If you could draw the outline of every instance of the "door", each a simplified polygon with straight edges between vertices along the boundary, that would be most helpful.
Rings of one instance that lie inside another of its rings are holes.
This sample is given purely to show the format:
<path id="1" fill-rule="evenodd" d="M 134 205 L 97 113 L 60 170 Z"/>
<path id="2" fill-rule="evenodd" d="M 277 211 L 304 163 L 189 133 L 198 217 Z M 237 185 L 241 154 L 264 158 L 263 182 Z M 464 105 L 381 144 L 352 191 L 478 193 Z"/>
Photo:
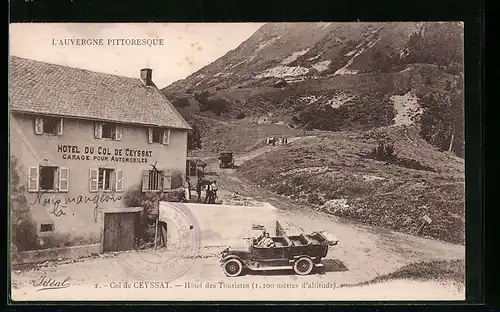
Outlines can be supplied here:
<path id="1" fill-rule="evenodd" d="M 121 233 L 119 241 L 120 241 L 121 245 L 119 246 L 120 250 L 131 250 L 135 248 L 135 217 L 136 213 L 120 213 L 120 227 Z"/>
<path id="2" fill-rule="evenodd" d="M 285 254 L 284 249 L 286 248 L 280 247 L 259 247 L 253 246 L 252 248 L 252 252 L 251 256 L 252 260 L 257 261 L 263 261 L 261 262 L 276 260 L 285 258 Z"/>
<path id="3" fill-rule="evenodd" d="M 129 213 L 106 213 L 104 217 L 104 235 L 103 250 L 104 252 L 115 251 L 121 251 L 130 250 L 135 248 L 135 217 L 136 213 L 131 212 Z"/>

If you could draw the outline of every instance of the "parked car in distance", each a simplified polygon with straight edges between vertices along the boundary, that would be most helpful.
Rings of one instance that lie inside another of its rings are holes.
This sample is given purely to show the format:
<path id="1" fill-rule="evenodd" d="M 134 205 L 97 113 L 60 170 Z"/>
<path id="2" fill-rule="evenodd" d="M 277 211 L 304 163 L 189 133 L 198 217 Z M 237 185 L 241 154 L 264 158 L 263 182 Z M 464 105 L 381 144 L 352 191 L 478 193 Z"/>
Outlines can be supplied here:
<path id="1" fill-rule="evenodd" d="M 233 152 L 221 152 L 219 156 L 219 167 L 222 168 L 232 168 L 234 167 L 234 163 Z"/>
<path id="2" fill-rule="evenodd" d="M 272 247 L 261 247 L 257 245 L 255 239 L 251 238 L 247 239 L 248 243 L 241 247 L 233 248 L 229 247 L 223 250 L 221 254 L 221 265 L 226 276 L 233 277 L 241 275 L 244 270 L 257 271 L 280 270 L 292 269 L 298 275 L 308 275 L 316 268 L 324 266 L 321 262 L 322 258 L 326 257 L 329 247 L 337 245 L 339 240 L 334 235 L 324 232 L 314 232 L 308 235 L 303 234 L 292 236 L 283 236 L 271 237 L 274 243 Z"/>

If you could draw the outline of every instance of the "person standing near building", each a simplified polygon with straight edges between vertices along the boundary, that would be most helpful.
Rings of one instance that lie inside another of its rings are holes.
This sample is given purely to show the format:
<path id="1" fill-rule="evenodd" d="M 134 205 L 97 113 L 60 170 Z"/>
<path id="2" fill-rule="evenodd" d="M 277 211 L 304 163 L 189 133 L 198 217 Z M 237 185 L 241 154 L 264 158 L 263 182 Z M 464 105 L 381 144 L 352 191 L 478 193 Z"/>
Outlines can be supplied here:
<path id="1" fill-rule="evenodd" d="M 196 186 L 197 197 L 197 201 L 198 203 L 201 202 L 201 192 L 202 186 L 201 179 L 198 179 Z"/>
<path id="2" fill-rule="evenodd" d="M 189 177 L 186 177 L 185 186 L 185 196 L 188 201 L 191 200 L 191 185 Z"/>
<path id="3" fill-rule="evenodd" d="M 212 196 L 211 185 L 210 181 L 209 181 L 206 186 L 206 194 L 204 203 L 210 203 Z"/>
<path id="4" fill-rule="evenodd" d="M 215 180 L 213 180 L 211 184 L 212 197 L 211 200 L 212 198 L 212 203 L 215 204 L 217 197 L 217 189 L 218 191 L 217 181 Z"/>

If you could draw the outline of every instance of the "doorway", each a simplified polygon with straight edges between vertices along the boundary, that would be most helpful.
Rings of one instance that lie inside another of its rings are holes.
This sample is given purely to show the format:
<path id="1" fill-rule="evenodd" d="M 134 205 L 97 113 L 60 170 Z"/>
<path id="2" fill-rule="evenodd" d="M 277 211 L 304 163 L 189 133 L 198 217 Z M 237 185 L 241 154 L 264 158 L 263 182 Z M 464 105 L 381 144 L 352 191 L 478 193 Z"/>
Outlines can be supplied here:
<path id="1" fill-rule="evenodd" d="M 136 248 L 136 226 L 139 214 L 138 212 L 123 212 L 119 213 L 104 213 L 104 227 L 103 248 L 103 252 L 123 251 L 131 250 Z"/>

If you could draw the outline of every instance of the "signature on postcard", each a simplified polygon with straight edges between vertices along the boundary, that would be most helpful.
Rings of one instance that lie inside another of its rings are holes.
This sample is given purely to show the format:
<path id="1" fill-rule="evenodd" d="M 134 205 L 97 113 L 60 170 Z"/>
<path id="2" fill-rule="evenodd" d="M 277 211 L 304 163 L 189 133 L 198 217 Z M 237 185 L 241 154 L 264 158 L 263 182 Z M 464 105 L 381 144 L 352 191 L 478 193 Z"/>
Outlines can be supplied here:
<path id="1" fill-rule="evenodd" d="M 66 277 L 65 279 L 61 280 L 59 280 L 47 277 L 47 275 L 43 275 L 40 279 L 32 281 L 33 285 L 33 286 L 37 288 L 37 291 L 66 288 L 70 286 L 70 277 Z"/>

